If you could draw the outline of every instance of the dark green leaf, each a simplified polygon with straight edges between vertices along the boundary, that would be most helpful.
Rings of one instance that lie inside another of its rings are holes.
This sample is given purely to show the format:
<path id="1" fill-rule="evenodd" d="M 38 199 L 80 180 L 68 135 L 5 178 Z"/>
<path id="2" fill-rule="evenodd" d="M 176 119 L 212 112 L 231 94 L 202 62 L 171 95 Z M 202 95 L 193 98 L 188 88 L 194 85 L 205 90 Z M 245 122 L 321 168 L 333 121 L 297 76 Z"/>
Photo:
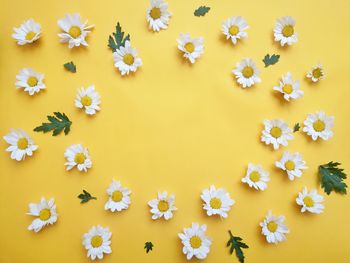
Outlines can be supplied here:
<path id="1" fill-rule="evenodd" d="M 245 258 L 244 255 L 242 248 L 245 249 L 249 248 L 250 247 L 246 244 L 242 242 L 242 238 L 238 237 L 232 235 L 231 231 L 230 230 L 228 231 L 230 236 L 228 241 L 227 243 L 227 247 L 231 246 L 230 247 L 230 254 L 231 254 L 235 251 L 237 257 L 239 261 L 239 262 L 244 263 Z"/>
<path id="2" fill-rule="evenodd" d="M 262 61 L 264 62 L 266 68 L 267 67 L 270 65 L 276 64 L 279 61 L 280 55 L 273 54 L 271 57 L 269 54 L 267 54 Z"/>
<path id="3" fill-rule="evenodd" d="M 90 192 L 89 194 L 86 190 L 83 190 L 83 193 L 78 195 L 78 198 L 81 199 L 81 203 L 85 203 L 91 200 L 91 199 L 95 199 L 95 200 L 98 198 L 91 196 Z"/>
<path id="4" fill-rule="evenodd" d="M 201 6 L 195 10 L 194 13 L 195 16 L 204 16 L 210 9 L 210 7 L 205 6 Z"/>
<path id="5" fill-rule="evenodd" d="M 344 172 L 343 173 L 344 169 L 339 168 L 340 163 L 336 162 L 329 162 L 329 163 L 322 165 L 319 166 L 319 170 L 321 186 L 328 195 L 333 191 L 342 194 L 347 194 L 347 186 L 345 182 L 342 180 L 347 178 L 347 176 Z"/>
<path id="6" fill-rule="evenodd" d="M 125 32 L 122 31 L 121 27 L 119 22 L 118 22 L 116 27 L 116 31 L 112 33 L 112 36 L 109 36 L 108 43 L 108 47 L 112 49 L 113 53 L 114 52 L 122 46 L 123 48 L 125 45 L 126 40 L 130 41 L 130 36 L 129 34 L 124 37 Z"/>
<path id="7" fill-rule="evenodd" d="M 300 130 L 300 124 L 298 123 L 297 122 L 294 126 L 293 131 L 294 133 Z"/>
<path id="8" fill-rule="evenodd" d="M 76 73 L 76 65 L 71 61 L 72 62 L 68 62 L 64 64 L 64 68 L 65 68 L 71 72 L 74 73 Z"/>
<path id="9" fill-rule="evenodd" d="M 63 113 L 58 112 L 54 112 L 54 116 L 47 116 L 47 117 L 50 122 L 51 123 L 42 123 L 42 125 L 35 128 L 34 131 L 39 132 L 43 132 L 45 133 L 53 130 L 53 134 L 51 135 L 55 136 L 61 133 L 63 129 L 66 136 L 70 132 L 70 127 L 72 123 L 67 116 Z"/>
<path id="10" fill-rule="evenodd" d="M 146 251 L 146 253 L 149 253 L 149 251 L 152 251 L 153 247 L 154 246 L 152 242 L 146 242 L 144 248 Z"/>

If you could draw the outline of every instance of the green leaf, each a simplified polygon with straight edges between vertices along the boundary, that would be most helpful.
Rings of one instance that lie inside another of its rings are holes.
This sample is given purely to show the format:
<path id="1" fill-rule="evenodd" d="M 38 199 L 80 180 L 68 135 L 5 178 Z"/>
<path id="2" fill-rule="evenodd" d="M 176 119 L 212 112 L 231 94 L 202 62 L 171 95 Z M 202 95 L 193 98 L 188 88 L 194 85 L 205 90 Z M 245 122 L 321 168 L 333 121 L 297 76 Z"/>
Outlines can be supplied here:
<path id="1" fill-rule="evenodd" d="M 154 246 L 152 242 L 146 242 L 144 248 L 146 251 L 146 253 L 149 253 L 149 251 L 152 251 L 153 247 Z"/>
<path id="2" fill-rule="evenodd" d="M 53 130 L 53 134 L 51 135 L 55 136 L 61 133 L 63 129 L 66 136 L 70 131 L 70 127 L 72 123 L 67 116 L 63 113 L 58 112 L 54 112 L 54 116 L 47 116 L 47 119 L 51 122 L 49 123 L 42 123 L 42 125 L 35 128 L 34 131 L 38 132 L 42 132 L 41 131 L 45 133 Z"/>
<path id="3" fill-rule="evenodd" d="M 235 253 L 239 261 L 239 262 L 244 263 L 245 258 L 244 255 L 242 248 L 245 249 L 249 248 L 250 247 L 246 244 L 242 242 L 242 238 L 238 237 L 232 235 L 231 231 L 230 230 L 228 231 L 230 236 L 228 241 L 227 243 L 227 247 L 230 247 L 230 254 L 232 254 L 235 250 Z"/>
<path id="4" fill-rule="evenodd" d="M 118 22 L 116 27 L 116 31 L 112 33 L 112 37 L 110 34 L 108 42 L 108 47 L 112 49 L 113 53 L 114 52 L 121 47 L 124 47 L 126 41 L 130 41 L 130 35 L 128 34 L 124 37 L 125 32 L 122 31 L 121 27 L 119 22 Z"/>
<path id="5" fill-rule="evenodd" d="M 210 7 L 205 6 L 201 6 L 194 11 L 194 15 L 199 17 L 200 16 L 205 16 L 205 15 L 210 9 Z"/>
<path id="6" fill-rule="evenodd" d="M 72 62 L 68 62 L 64 64 L 64 68 L 68 70 L 73 73 L 76 73 L 76 65 L 71 61 Z"/>
<path id="7" fill-rule="evenodd" d="M 294 133 L 300 130 L 300 125 L 301 124 L 297 123 L 294 125 L 293 132 Z"/>
<path id="8" fill-rule="evenodd" d="M 344 169 L 339 168 L 340 163 L 331 161 L 331 162 L 319 166 L 319 170 L 321 186 L 328 195 L 333 191 L 342 194 L 347 194 L 347 186 L 345 182 L 342 180 L 347 178 L 347 176 L 344 172 L 343 173 Z"/>
<path id="9" fill-rule="evenodd" d="M 270 65 L 273 65 L 277 63 L 279 61 L 280 55 L 273 54 L 271 57 L 269 54 L 267 54 L 262 61 L 264 62 L 266 68 L 267 67 Z"/>
<path id="10" fill-rule="evenodd" d="M 78 195 L 78 198 L 82 200 L 81 201 L 80 203 L 86 203 L 92 199 L 96 199 L 95 200 L 98 198 L 91 196 L 90 192 L 89 194 L 86 190 L 83 190 L 83 193 Z"/>

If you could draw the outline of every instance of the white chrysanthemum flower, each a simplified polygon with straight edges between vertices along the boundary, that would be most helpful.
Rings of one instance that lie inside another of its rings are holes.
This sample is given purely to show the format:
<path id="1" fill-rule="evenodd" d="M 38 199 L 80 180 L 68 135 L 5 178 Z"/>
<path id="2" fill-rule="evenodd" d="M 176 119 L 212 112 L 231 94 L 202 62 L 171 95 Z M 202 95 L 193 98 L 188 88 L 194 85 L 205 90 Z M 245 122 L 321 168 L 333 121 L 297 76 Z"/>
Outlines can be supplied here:
<path id="1" fill-rule="evenodd" d="M 267 242 L 276 244 L 285 240 L 286 239 L 285 234 L 289 233 L 289 230 L 285 224 L 284 225 L 285 217 L 283 216 L 276 216 L 272 215 L 271 211 L 269 211 L 265 218 L 263 222 L 259 223 L 262 229 L 262 234 L 265 235 Z"/>
<path id="2" fill-rule="evenodd" d="M 300 191 L 297 198 L 296 199 L 296 203 L 301 206 L 302 206 L 301 211 L 302 212 L 304 213 L 306 211 L 313 213 L 318 214 L 322 213 L 324 209 L 324 205 L 321 203 L 325 200 L 323 196 L 318 194 L 316 189 L 313 190 L 309 192 L 308 191 L 306 187 L 305 186 L 301 192 Z"/>
<path id="3" fill-rule="evenodd" d="M 296 22 L 293 18 L 289 16 L 285 16 L 277 20 L 274 30 L 274 37 L 276 42 L 280 42 L 281 46 L 284 46 L 285 44 L 292 45 L 292 44 L 297 42 L 298 38 L 298 36 L 294 29 Z"/>
<path id="4" fill-rule="evenodd" d="M 126 41 L 124 47 L 122 46 L 113 53 L 114 60 L 115 64 L 114 64 L 117 69 L 118 67 L 118 69 L 122 75 L 127 75 L 131 72 L 136 72 L 138 67 L 142 66 L 142 62 L 141 58 L 137 57 L 138 53 L 136 49 L 132 47 L 131 46 L 130 41 Z"/>
<path id="5" fill-rule="evenodd" d="M 247 23 L 243 17 L 239 16 L 233 16 L 228 19 L 222 23 L 222 31 L 226 38 L 231 40 L 233 44 L 236 44 L 239 39 L 247 38 L 248 35 L 246 31 L 249 27 Z"/>
<path id="6" fill-rule="evenodd" d="M 150 6 L 147 11 L 147 20 L 149 24 L 149 27 L 154 31 L 160 31 L 160 29 L 165 29 L 167 28 L 169 23 L 169 19 L 172 15 L 168 10 L 168 4 L 163 0 L 151 0 L 150 2 Z"/>
<path id="7" fill-rule="evenodd" d="M 38 23 L 33 20 L 35 19 L 30 19 L 21 24 L 19 28 L 14 27 L 14 32 L 11 36 L 16 40 L 18 45 L 24 45 L 30 43 L 32 43 L 40 38 L 41 30 L 41 25 Z"/>
<path id="8" fill-rule="evenodd" d="M 118 211 L 119 212 L 128 208 L 131 203 L 131 201 L 130 197 L 131 191 L 127 188 L 123 187 L 120 182 L 113 179 L 112 183 L 110 185 L 107 190 L 107 195 L 108 193 L 109 198 L 105 205 L 105 210 L 109 210 L 112 212 Z"/>
<path id="9" fill-rule="evenodd" d="M 272 144 L 274 149 L 275 150 L 279 149 L 280 145 L 287 146 L 288 144 L 288 140 L 292 140 L 294 137 L 292 133 L 292 129 L 288 127 L 288 124 L 282 120 L 278 119 L 274 119 L 272 120 L 265 120 L 264 123 L 265 128 L 262 132 L 261 139 L 262 142 L 265 142 L 266 145 Z"/>
<path id="10" fill-rule="evenodd" d="M 61 43 L 65 43 L 68 42 L 69 49 L 81 45 L 88 46 L 88 44 L 85 39 L 90 32 L 92 31 L 88 30 L 94 27 L 94 25 L 87 26 L 88 21 L 86 20 L 83 24 L 81 21 L 80 14 L 75 13 L 77 14 L 66 14 L 64 18 L 57 21 L 59 26 L 64 32 L 58 34 Z"/>
<path id="11" fill-rule="evenodd" d="M 281 160 L 275 162 L 276 167 L 281 169 L 287 173 L 289 180 L 293 181 L 295 177 L 301 177 L 303 172 L 303 170 L 307 169 L 306 163 L 302 158 L 302 157 L 298 152 L 294 153 L 290 153 L 287 151 L 285 151 L 282 156 Z"/>
<path id="12" fill-rule="evenodd" d="M 44 74 L 36 72 L 33 69 L 29 68 L 23 68 L 16 77 L 16 81 L 17 80 L 15 84 L 17 88 L 22 88 L 31 96 L 43 89 L 47 88 L 43 82 L 44 78 Z"/>
<path id="13" fill-rule="evenodd" d="M 205 189 L 202 191 L 201 198 L 202 199 L 204 203 L 203 205 L 203 209 L 206 210 L 207 215 L 210 216 L 215 215 L 219 215 L 223 218 L 227 218 L 232 205 L 234 205 L 235 201 L 231 198 L 229 193 L 222 188 L 220 188 L 216 189 L 214 185 L 211 185 L 209 189 Z"/>
<path id="14" fill-rule="evenodd" d="M 175 199 L 175 195 L 169 195 L 169 198 L 167 192 L 158 192 L 158 197 L 149 201 L 148 204 L 151 208 L 150 212 L 152 213 L 152 219 L 155 220 L 164 217 L 165 220 L 170 220 L 173 216 L 173 211 L 176 211 L 177 209 L 174 205 Z"/>
<path id="15" fill-rule="evenodd" d="M 259 79 L 260 72 L 258 68 L 256 66 L 253 60 L 249 58 L 246 58 L 236 64 L 236 68 L 232 72 L 235 76 L 237 80 L 238 83 L 244 88 L 250 87 L 256 83 L 262 82 L 261 81 L 260 77 Z"/>
<path id="16" fill-rule="evenodd" d="M 308 71 L 306 76 L 314 82 L 318 82 L 320 80 L 324 79 L 325 77 L 324 69 L 322 65 L 320 64 L 318 64 L 314 66 Z"/>
<path id="17" fill-rule="evenodd" d="M 28 215 L 34 216 L 36 217 L 28 227 L 28 230 L 36 232 L 38 232 L 45 226 L 54 224 L 57 221 L 58 215 L 56 212 L 56 206 L 54 202 L 54 199 L 52 198 L 48 201 L 43 197 L 42 196 L 40 203 L 30 203 L 29 206 L 29 211 Z"/>
<path id="18" fill-rule="evenodd" d="M 204 39 L 203 37 L 195 38 L 191 38 L 190 34 L 188 33 L 184 34 L 181 33 L 178 40 L 177 38 L 178 45 L 178 49 L 184 53 L 183 56 L 184 57 L 189 60 L 192 64 L 204 53 Z"/>
<path id="19" fill-rule="evenodd" d="M 282 80 L 280 82 L 279 86 L 274 87 L 274 90 L 278 91 L 283 94 L 284 99 L 288 101 L 290 101 L 290 99 L 297 99 L 303 96 L 304 92 L 301 90 L 300 89 L 300 81 L 298 80 L 293 80 L 290 72 L 289 71 L 286 75 L 282 76 Z"/>
<path id="20" fill-rule="evenodd" d="M 93 226 L 88 232 L 83 235 L 83 245 L 87 251 L 87 257 L 92 259 L 93 260 L 97 259 L 95 258 L 102 259 L 103 257 L 103 253 L 108 254 L 112 253 L 111 245 L 111 241 L 110 241 L 112 234 L 109 229 L 110 228 L 104 228 L 99 225 L 97 226 Z"/>
<path id="21" fill-rule="evenodd" d="M 254 165 L 250 163 L 249 162 L 246 174 L 246 175 L 241 181 L 249 185 L 249 187 L 253 187 L 257 190 L 265 190 L 267 187 L 267 183 L 270 179 L 269 177 L 269 173 L 263 169 L 261 165 Z"/>
<path id="22" fill-rule="evenodd" d="M 73 144 L 67 148 L 64 155 L 67 160 L 68 161 L 64 164 L 67 166 L 66 170 L 70 170 L 76 166 L 77 166 L 78 170 L 81 171 L 87 172 L 87 168 L 88 169 L 92 167 L 92 162 L 89 155 L 88 150 L 89 149 L 85 148 L 80 144 Z"/>
<path id="23" fill-rule="evenodd" d="M 10 145 L 6 150 L 7 152 L 11 152 L 11 159 L 19 161 L 24 160 L 26 156 L 32 156 L 33 152 L 38 149 L 38 145 L 34 145 L 34 142 L 24 130 L 20 129 L 11 129 L 10 133 L 9 133 L 2 138 Z"/>
<path id="24" fill-rule="evenodd" d="M 75 101 L 75 105 L 77 108 L 81 108 L 85 110 L 85 113 L 89 115 L 93 115 L 97 113 L 95 112 L 100 110 L 99 106 L 101 102 L 99 93 L 96 91 L 94 85 L 92 85 L 85 89 L 83 87 L 79 90 L 78 91 Z"/>
<path id="25" fill-rule="evenodd" d="M 303 131 L 308 134 L 307 135 L 311 136 L 314 141 L 318 139 L 319 137 L 323 139 L 323 140 L 327 140 L 333 136 L 333 132 L 331 129 L 333 128 L 334 124 L 334 117 L 332 116 L 327 116 L 324 111 L 320 111 L 313 114 L 308 114 L 306 119 L 304 122 L 304 126 Z"/>
<path id="26" fill-rule="evenodd" d="M 205 224 L 200 226 L 198 223 L 192 223 L 192 226 L 189 228 L 184 228 L 184 232 L 178 234 L 179 238 L 180 238 L 183 245 L 183 252 L 186 256 L 189 261 L 193 256 L 199 259 L 203 259 L 207 257 L 207 255 L 210 251 L 210 247 L 212 243 L 211 239 L 205 235 L 206 230 L 207 228 Z"/>

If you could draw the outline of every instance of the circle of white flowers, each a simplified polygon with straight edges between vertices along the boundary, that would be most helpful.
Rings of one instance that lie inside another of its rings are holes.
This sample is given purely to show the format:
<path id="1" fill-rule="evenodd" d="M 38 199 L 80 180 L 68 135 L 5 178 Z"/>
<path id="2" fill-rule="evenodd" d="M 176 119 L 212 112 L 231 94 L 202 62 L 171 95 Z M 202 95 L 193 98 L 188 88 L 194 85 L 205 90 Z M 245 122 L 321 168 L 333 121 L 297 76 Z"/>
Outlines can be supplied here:
<path id="1" fill-rule="evenodd" d="M 231 39 L 232 43 L 236 44 L 239 39 L 247 38 L 249 33 L 245 32 L 249 27 L 247 23 L 243 17 L 239 16 L 232 16 L 222 23 L 222 31 L 223 33 L 226 37 L 226 39 Z"/>
<path id="2" fill-rule="evenodd" d="M 78 108 L 84 109 L 86 114 L 91 115 L 97 114 L 95 113 L 100 110 L 99 106 L 101 102 L 99 93 L 96 91 L 94 85 L 89 86 L 85 89 L 83 86 L 80 90 L 79 88 L 75 101 L 75 106 Z"/>
<path id="3" fill-rule="evenodd" d="M 204 53 L 204 44 L 203 46 L 204 38 L 202 37 L 196 38 L 192 38 L 189 33 L 184 33 L 186 34 L 180 34 L 179 39 L 177 39 L 178 45 L 178 49 L 183 52 L 183 57 L 184 57 L 189 60 L 192 64 Z"/>
<path id="4" fill-rule="evenodd" d="M 44 197 L 42 197 L 39 203 L 30 203 L 29 206 L 29 213 L 26 214 L 36 217 L 28 227 L 28 230 L 36 232 L 38 232 L 45 226 L 54 224 L 57 220 L 58 219 L 58 215 L 56 212 L 56 206 L 53 198 L 47 201 Z"/>
<path id="5" fill-rule="evenodd" d="M 263 169 L 261 165 L 255 165 L 251 163 L 249 163 L 245 177 L 243 177 L 241 181 L 249 185 L 249 187 L 254 188 L 257 190 L 264 190 L 267 188 L 267 184 L 270 179 L 269 177 L 269 173 Z"/>
<path id="6" fill-rule="evenodd" d="M 319 214 L 323 212 L 324 208 L 323 201 L 324 201 L 324 197 L 323 196 L 318 194 L 316 189 L 311 190 L 313 191 L 308 191 L 306 187 L 305 186 L 301 192 L 299 192 L 297 199 L 296 197 L 296 202 L 300 207 L 301 205 L 301 211 L 303 214 L 306 210 L 307 211 L 311 213 Z"/>
<path id="7" fill-rule="evenodd" d="M 46 88 L 45 84 L 43 83 L 44 79 L 44 74 L 40 73 L 37 72 L 30 68 L 23 68 L 16 77 L 16 81 L 17 80 L 15 84 L 17 88 L 23 88 L 26 93 L 27 91 L 30 96 L 31 96 L 35 94 L 41 92 L 39 91 Z"/>
<path id="8" fill-rule="evenodd" d="M 306 119 L 304 123 L 303 131 L 309 135 L 314 141 L 320 138 L 324 140 L 328 140 L 329 139 L 333 136 L 333 132 L 331 129 L 333 128 L 334 124 L 334 117 L 332 116 L 327 116 L 324 111 L 320 111 L 313 114 L 308 114 Z"/>
<path id="9" fill-rule="evenodd" d="M 97 226 L 93 226 L 88 232 L 83 235 L 83 242 L 82 240 L 83 245 L 87 251 L 87 257 L 92 259 L 93 260 L 97 259 L 102 259 L 104 255 L 102 254 L 108 254 L 112 253 L 112 250 L 110 246 L 111 244 L 110 237 L 111 239 L 112 234 L 109 230 L 109 228 L 104 228 L 99 225 Z"/>
<path id="10" fill-rule="evenodd" d="M 73 144 L 67 148 L 64 154 L 64 155 L 67 160 L 65 164 L 66 168 L 66 170 L 70 170 L 75 167 L 80 171 L 88 172 L 86 170 L 92 167 L 92 162 L 89 155 L 88 150 L 89 149 L 85 148 L 80 144 Z"/>
<path id="11" fill-rule="evenodd" d="M 168 5 L 165 1 L 161 0 L 151 0 L 149 8 L 147 10 L 147 20 L 149 24 L 149 28 L 153 30 L 158 32 L 162 29 L 166 29 L 167 28 L 169 23 L 169 19 L 172 15 L 168 10 Z"/>
<path id="12" fill-rule="evenodd" d="M 227 218 L 232 205 L 236 202 L 232 199 L 231 199 L 230 195 L 227 191 L 222 188 L 218 188 L 218 189 L 213 185 L 211 185 L 209 189 L 205 189 L 202 191 L 201 198 L 203 200 L 204 204 L 203 205 L 203 209 L 207 211 L 206 212 L 208 216 L 216 215 L 220 215 L 220 217 L 225 218 Z"/>
<path id="13" fill-rule="evenodd" d="M 262 229 L 262 234 L 265 236 L 268 243 L 272 243 L 276 244 L 285 240 L 286 240 L 285 234 L 289 233 L 289 230 L 285 224 L 284 225 L 285 217 L 283 216 L 277 216 L 273 215 L 271 211 L 269 211 L 265 218 L 263 222 L 259 223 Z"/>
<path id="14" fill-rule="evenodd" d="M 280 145 L 286 146 L 288 145 L 288 141 L 293 139 L 294 137 L 292 133 L 292 129 L 288 127 L 288 125 L 285 121 L 278 119 L 274 119 L 272 120 L 265 120 L 264 123 L 264 130 L 262 131 L 261 140 L 263 143 L 264 141 L 266 145 L 272 144 L 272 145 L 274 149 L 275 150 L 279 149 Z"/>
<path id="15" fill-rule="evenodd" d="M 281 160 L 275 162 L 276 167 L 281 169 L 287 173 L 289 180 L 293 181 L 295 177 L 301 177 L 303 172 L 303 170 L 307 169 L 306 163 L 302 158 L 302 157 L 298 152 L 294 153 L 290 153 L 287 151 L 285 151 L 282 156 Z"/>
<path id="16" fill-rule="evenodd" d="M 280 82 L 279 86 L 274 87 L 274 90 L 279 91 L 282 95 L 283 93 L 283 97 L 286 101 L 290 101 L 290 99 L 293 99 L 294 100 L 302 97 L 304 93 L 301 89 L 300 91 L 300 81 L 298 80 L 293 80 L 290 72 L 289 71 L 286 75 L 282 76 L 282 80 Z"/>
<path id="17" fill-rule="evenodd" d="M 175 200 L 175 195 L 173 194 L 168 196 L 167 192 L 163 191 L 165 192 L 158 192 L 157 197 L 158 198 L 153 199 L 148 202 L 148 204 L 151 208 L 150 211 L 152 214 L 152 219 L 155 220 L 164 217 L 165 220 L 170 220 L 173 216 L 173 211 L 175 211 L 178 209 L 174 206 Z"/>
<path id="18" fill-rule="evenodd" d="M 248 88 L 252 86 L 256 83 L 262 82 L 259 76 L 260 72 L 253 60 L 249 58 L 246 58 L 236 64 L 236 68 L 232 72 L 235 76 L 237 81 L 242 87 L 243 88 Z"/>
<path id="19" fill-rule="evenodd" d="M 34 144 L 34 142 L 30 137 L 24 130 L 20 129 L 11 129 L 10 133 L 9 133 L 2 138 L 10 145 L 6 150 L 7 152 L 11 152 L 11 159 L 18 161 L 24 160 L 26 156 L 32 156 L 33 152 L 38 149 L 38 146 Z"/>
<path id="20" fill-rule="evenodd" d="M 21 26 L 17 28 L 15 27 L 13 28 L 14 32 L 11 36 L 16 40 L 18 45 L 24 45 L 32 43 L 39 39 L 41 34 L 41 26 L 40 24 L 36 22 L 32 18 L 19 25 Z"/>
<path id="21" fill-rule="evenodd" d="M 118 211 L 119 212 L 128 208 L 131 203 L 131 201 L 130 197 L 131 191 L 127 188 L 123 187 L 120 182 L 121 181 L 115 181 L 114 178 L 112 182 L 110 185 L 107 190 L 107 193 L 109 197 L 108 200 L 105 205 L 105 210 L 109 210 L 112 212 Z"/>

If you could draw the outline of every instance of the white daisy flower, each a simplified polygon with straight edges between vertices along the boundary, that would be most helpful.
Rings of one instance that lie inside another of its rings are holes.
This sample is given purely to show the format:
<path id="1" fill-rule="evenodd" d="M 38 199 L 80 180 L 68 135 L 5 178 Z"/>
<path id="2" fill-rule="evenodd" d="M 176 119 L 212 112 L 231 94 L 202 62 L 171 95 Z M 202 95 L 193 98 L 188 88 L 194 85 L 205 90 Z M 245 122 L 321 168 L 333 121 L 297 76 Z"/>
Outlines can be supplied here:
<path id="1" fill-rule="evenodd" d="M 104 228 L 99 225 L 97 226 L 93 226 L 88 232 L 83 235 L 83 245 L 87 251 L 87 257 L 92 259 L 90 260 L 95 260 L 96 258 L 101 259 L 103 258 L 103 253 L 108 254 L 112 253 L 111 245 L 111 241 L 110 241 L 112 234 L 109 229 L 110 228 Z"/>
<path id="2" fill-rule="evenodd" d="M 228 19 L 222 23 L 222 31 L 223 33 L 226 37 L 226 39 L 231 39 L 232 43 L 236 44 L 239 39 L 247 38 L 248 35 L 246 31 L 249 27 L 247 23 L 243 17 L 239 16 L 233 16 Z"/>
<path id="3" fill-rule="evenodd" d="M 16 77 L 17 82 L 15 84 L 17 88 L 22 88 L 31 96 L 38 92 L 42 89 L 43 89 L 47 88 L 43 82 L 44 78 L 44 74 L 36 72 L 33 69 L 29 68 L 23 68 Z"/>
<path id="4" fill-rule="evenodd" d="M 318 214 L 322 213 L 324 209 L 324 205 L 321 203 L 325 200 L 323 196 L 318 194 L 316 189 L 313 190 L 309 192 L 308 191 L 306 187 L 305 186 L 301 192 L 300 191 L 297 198 L 296 199 L 296 203 L 301 206 L 302 206 L 301 211 L 303 213 L 306 211 L 313 213 Z"/>
<path id="5" fill-rule="evenodd" d="M 285 234 L 289 233 L 289 230 L 285 224 L 284 225 L 285 217 L 283 216 L 276 216 L 272 215 L 271 211 L 269 211 L 265 218 L 263 222 L 259 223 L 262 229 L 262 234 L 265 235 L 267 242 L 276 244 L 285 240 L 286 240 Z"/>
<path id="6" fill-rule="evenodd" d="M 28 227 L 28 230 L 36 232 L 38 232 L 45 226 L 54 224 L 57 221 L 58 215 L 56 212 L 56 206 L 54 202 L 54 199 L 52 198 L 48 201 L 43 197 L 42 196 L 40 203 L 30 203 L 29 206 L 29 211 L 28 215 L 34 216 L 36 217 Z"/>
<path id="7" fill-rule="evenodd" d="M 203 207 L 207 212 L 206 212 L 208 216 L 216 215 L 220 215 L 220 217 L 225 218 L 229 217 L 228 216 L 228 212 L 230 211 L 231 207 L 235 202 L 232 198 L 231 200 L 230 194 L 222 188 L 216 189 L 214 185 L 211 185 L 209 189 L 205 189 L 202 191 L 201 198 L 204 202 Z"/>
<path id="8" fill-rule="evenodd" d="M 327 116 L 324 111 L 320 111 L 313 114 L 308 114 L 306 119 L 304 122 L 304 126 L 303 131 L 308 134 L 307 135 L 311 136 L 314 141 L 318 139 L 319 137 L 323 139 L 323 140 L 327 140 L 333 136 L 333 132 L 331 129 L 333 128 L 334 124 L 334 117 L 332 116 Z"/>
<path id="9" fill-rule="evenodd" d="M 21 24 L 19 28 L 14 27 L 14 32 L 11 36 L 16 40 L 18 45 L 24 45 L 30 43 L 32 43 L 40 38 L 41 30 L 41 25 L 38 23 L 33 20 L 35 19 L 30 19 Z"/>
<path id="10" fill-rule="evenodd" d="M 279 86 L 274 87 L 274 90 L 278 91 L 283 94 L 284 99 L 288 101 L 290 101 L 290 99 L 297 99 L 303 96 L 304 92 L 301 90 L 300 89 L 300 81 L 298 80 L 293 80 L 290 72 L 289 71 L 286 75 L 282 76 L 282 80 L 280 82 Z"/>
<path id="11" fill-rule="evenodd" d="M 24 130 L 20 129 L 11 129 L 10 133 L 9 133 L 2 138 L 10 145 L 6 150 L 7 152 L 11 152 L 11 159 L 19 161 L 24 160 L 26 156 L 32 156 L 33 152 L 38 149 L 38 145 L 34 145 L 34 142 Z"/>
<path id="12" fill-rule="evenodd" d="M 67 148 L 64 154 L 64 155 L 67 160 L 68 161 L 64 164 L 67 166 L 66 171 L 70 170 L 74 167 L 77 166 L 78 170 L 81 171 L 87 172 L 87 168 L 88 169 L 92 167 L 92 162 L 89 155 L 88 150 L 89 149 L 85 148 L 80 144 L 73 144 Z"/>
<path id="13" fill-rule="evenodd" d="M 246 175 L 241 181 L 249 185 L 249 187 L 253 187 L 257 190 L 265 190 L 267 187 L 267 183 L 270 179 L 269 177 L 269 173 L 263 169 L 261 165 L 254 165 L 250 163 L 249 162 L 246 174 Z"/>
<path id="14" fill-rule="evenodd" d="M 274 149 L 275 150 L 279 149 L 280 145 L 287 146 L 288 144 L 288 140 L 292 140 L 294 137 L 292 133 L 292 129 L 288 127 L 288 124 L 282 120 L 278 119 L 274 119 L 272 120 L 265 120 L 264 123 L 265 128 L 262 132 L 261 139 L 262 142 L 265 142 L 266 145 L 272 144 Z"/>
<path id="15" fill-rule="evenodd" d="M 65 43 L 68 42 L 69 49 L 81 45 L 88 46 L 88 44 L 85 39 L 90 32 L 92 31 L 88 30 L 94 27 L 94 25 L 87 26 L 88 21 L 86 20 L 83 24 L 81 21 L 80 14 L 75 13 L 77 14 L 66 14 L 64 18 L 59 20 L 58 19 L 58 24 L 61 29 L 63 32 L 58 34 L 61 43 Z"/>
<path id="16" fill-rule="evenodd" d="M 127 188 L 123 187 L 120 182 L 113 179 L 112 183 L 110 185 L 107 190 L 107 195 L 108 193 L 109 198 L 105 205 L 105 210 L 109 210 L 112 212 L 118 211 L 119 212 L 128 208 L 131 203 L 130 197 L 131 191 Z"/>
<path id="17" fill-rule="evenodd" d="M 275 166 L 287 172 L 287 173 L 289 180 L 293 181 L 295 177 L 301 177 L 303 172 L 303 170 L 307 169 L 306 163 L 302 158 L 302 157 L 298 152 L 294 153 L 290 153 L 287 151 L 285 151 L 282 156 L 281 160 L 275 162 Z"/>
<path id="18" fill-rule="evenodd" d="M 97 113 L 95 112 L 100 110 L 99 106 L 101 102 L 99 93 L 96 91 L 94 85 L 92 85 L 85 89 L 83 87 L 79 90 L 78 91 L 75 101 L 75 105 L 77 108 L 81 108 L 85 110 L 85 113 L 89 115 L 93 115 Z"/>
<path id="19" fill-rule="evenodd" d="M 192 64 L 204 53 L 204 39 L 203 37 L 195 38 L 191 38 L 190 34 L 188 33 L 184 34 L 181 33 L 178 40 L 177 38 L 178 45 L 178 49 L 184 53 L 183 56 L 184 57 L 189 60 Z"/>
<path id="20" fill-rule="evenodd" d="M 313 83 L 314 82 L 318 82 L 320 80 L 324 79 L 325 77 L 324 69 L 322 65 L 320 64 L 318 64 L 314 66 L 308 71 L 307 72 L 307 78 L 311 79 Z"/>
<path id="21" fill-rule="evenodd" d="M 280 42 L 281 46 L 284 46 L 285 44 L 292 45 L 292 44 L 297 42 L 298 38 L 298 36 L 294 29 L 296 22 L 293 18 L 289 16 L 285 16 L 277 20 L 274 30 L 274 37 L 276 42 Z"/>
<path id="22" fill-rule="evenodd" d="M 207 228 L 205 224 L 201 225 L 201 226 L 197 223 L 192 223 L 192 226 L 189 228 L 184 228 L 184 229 L 183 233 L 179 233 L 178 235 L 183 245 L 183 252 L 186 256 L 189 261 L 193 256 L 199 259 L 203 259 L 206 258 L 208 253 L 209 253 L 212 242 L 210 238 L 205 235 L 206 230 Z"/>
<path id="23" fill-rule="evenodd" d="M 256 83 L 262 82 L 261 81 L 260 77 L 259 79 L 260 72 L 258 68 L 256 66 L 253 60 L 249 58 L 246 58 L 236 64 L 236 68 L 232 72 L 235 76 L 237 80 L 238 83 L 244 88 L 250 87 Z"/>
<path id="24" fill-rule="evenodd" d="M 113 53 L 114 60 L 115 64 L 114 64 L 117 69 L 118 67 L 118 69 L 122 75 L 127 75 L 131 72 L 136 72 L 138 67 L 142 66 L 142 62 L 141 58 L 137 57 L 138 53 L 136 49 L 132 47 L 131 46 L 130 41 L 126 41 L 124 47 L 122 47 L 122 46 Z"/>
<path id="25" fill-rule="evenodd" d="M 150 2 L 150 6 L 147 10 L 147 20 L 149 24 L 149 27 L 154 31 L 160 31 L 160 29 L 165 29 L 167 28 L 169 23 L 169 19 L 172 15 L 168 10 L 168 5 L 165 1 L 161 0 L 151 0 Z"/>
<path id="26" fill-rule="evenodd" d="M 153 214 L 152 217 L 153 220 L 160 219 L 158 218 L 164 217 L 165 220 L 170 220 L 173 216 L 173 211 L 176 211 L 177 209 L 174 205 L 175 199 L 175 195 L 169 195 L 169 198 L 167 192 L 158 192 L 158 197 L 149 201 L 148 204 L 151 208 L 150 212 Z"/>

